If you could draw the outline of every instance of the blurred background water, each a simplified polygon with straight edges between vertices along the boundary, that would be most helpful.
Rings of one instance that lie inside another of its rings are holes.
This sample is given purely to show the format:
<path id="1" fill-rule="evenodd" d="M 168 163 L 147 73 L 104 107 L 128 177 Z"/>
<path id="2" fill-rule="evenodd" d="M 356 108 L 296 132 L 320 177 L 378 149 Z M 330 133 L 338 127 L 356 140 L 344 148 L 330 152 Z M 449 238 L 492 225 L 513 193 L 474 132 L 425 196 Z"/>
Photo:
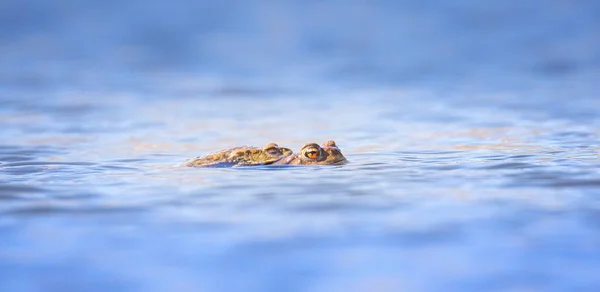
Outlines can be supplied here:
<path id="1" fill-rule="evenodd" d="M 600 72 L 600 1 L 268 1 L 81 1 L 3 0 L 0 5 L 0 291 L 91 291 L 122 290 L 155 291 L 376 291 L 470 290 L 475 291 L 600 290 L 600 106 L 598 77 Z M 273 141 L 298 151 L 304 143 L 335 140 L 350 163 L 340 167 L 199 169 L 180 166 L 185 159 L 239 145 L 261 146 Z"/>

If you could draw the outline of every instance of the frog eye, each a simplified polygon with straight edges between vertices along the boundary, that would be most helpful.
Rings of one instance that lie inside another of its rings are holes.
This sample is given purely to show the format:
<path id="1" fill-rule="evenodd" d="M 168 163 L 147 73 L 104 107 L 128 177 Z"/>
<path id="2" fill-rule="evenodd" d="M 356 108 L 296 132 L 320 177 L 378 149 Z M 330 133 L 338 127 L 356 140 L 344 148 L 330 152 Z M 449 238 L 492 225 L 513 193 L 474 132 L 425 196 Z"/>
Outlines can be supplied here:
<path id="1" fill-rule="evenodd" d="M 277 147 L 268 147 L 270 148 L 266 148 L 262 150 L 268 154 L 273 155 L 274 155 L 278 154 L 279 150 Z"/>
<path id="2" fill-rule="evenodd" d="M 318 151 L 316 150 L 308 150 L 310 151 L 306 151 L 305 154 L 306 157 L 312 159 L 316 159 L 318 156 Z"/>
<path id="3" fill-rule="evenodd" d="M 305 157 L 309 159 L 314 160 L 318 159 L 321 155 L 321 148 L 317 145 L 311 145 L 309 146 L 304 148 L 302 152 L 304 156 Z"/>
<path id="4" fill-rule="evenodd" d="M 263 148 L 263 151 L 271 155 L 275 155 L 279 154 L 280 151 L 278 145 L 274 143 L 271 143 L 269 144 Z"/>

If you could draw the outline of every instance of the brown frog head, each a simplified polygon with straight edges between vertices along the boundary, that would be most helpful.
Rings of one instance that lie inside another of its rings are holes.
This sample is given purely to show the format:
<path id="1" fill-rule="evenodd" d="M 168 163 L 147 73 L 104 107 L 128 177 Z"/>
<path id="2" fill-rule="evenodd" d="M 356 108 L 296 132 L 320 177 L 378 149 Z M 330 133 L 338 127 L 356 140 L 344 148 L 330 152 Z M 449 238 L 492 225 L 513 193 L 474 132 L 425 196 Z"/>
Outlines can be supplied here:
<path id="1" fill-rule="evenodd" d="M 283 158 L 291 155 L 293 152 L 290 148 L 280 147 L 274 143 L 270 143 L 263 148 L 245 146 L 237 147 L 193 159 L 187 162 L 185 166 L 200 167 L 207 167 L 211 166 L 216 167 L 220 166 L 224 167 L 229 166 L 243 166 L 266 165 L 272 164 L 277 161 Z"/>
<path id="2" fill-rule="evenodd" d="M 275 162 L 272 164 L 283 165 L 340 165 L 346 163 L 347 161 L 333 140 L 329 140 L 321 146 L 315 143 L 310 143 L 303 146 L 300 152 Z"/>

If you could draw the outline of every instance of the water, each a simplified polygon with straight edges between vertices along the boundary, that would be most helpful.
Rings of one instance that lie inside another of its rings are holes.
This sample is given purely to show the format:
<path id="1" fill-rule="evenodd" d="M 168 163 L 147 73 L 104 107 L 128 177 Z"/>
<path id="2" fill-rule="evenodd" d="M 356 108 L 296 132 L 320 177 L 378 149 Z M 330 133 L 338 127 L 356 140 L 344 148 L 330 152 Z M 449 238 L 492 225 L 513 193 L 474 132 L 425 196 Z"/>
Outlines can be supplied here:
<path id="1" fill-rule="evenodd" d="M 531 1 L 527 3 L 462 1 L 338 2 L 209 2 L 148 5 L 142 1 L 99 3 L 32 1 L 4 1 L 0 6 L 0 264 L 0 291 L 130 290 L 149 291 L 265 291 L 581 290 L 594 291 L 600 289 L 600 115 L 599 87 L 600 43 L 599 6 L 593 1 Z M 334 139 L 350 162 L 346 166 L 201 169 L 180 166 L 188 158 L 239 145 L 263 146 L 272 141 L 298 151 L 303 144 Z"/>

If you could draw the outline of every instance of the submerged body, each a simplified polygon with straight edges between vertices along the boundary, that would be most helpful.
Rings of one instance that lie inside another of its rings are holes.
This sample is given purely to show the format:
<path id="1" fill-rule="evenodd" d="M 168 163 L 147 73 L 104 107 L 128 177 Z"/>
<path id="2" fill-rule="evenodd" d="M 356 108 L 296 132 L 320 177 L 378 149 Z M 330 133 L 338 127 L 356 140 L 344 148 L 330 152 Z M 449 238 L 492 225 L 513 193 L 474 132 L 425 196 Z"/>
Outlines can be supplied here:
<path id="1" fill-rule="evenodd" d="M 339 165 L 348 162 L 334 142 L 330 140 L 321 146 L 315 143 L 306 144 L 298 153 L 294 154 L 289 148 L 281 147 L 274 143 L 269 144 L 263 148 L 251 147 L 247 146 L 237 147 L 193 159 L 187 162 L 185 166 L 196 167 L 231 167 L 246 166 L 269 165 Z"/>
<path id="2" fill-rule="evenodd" d="M 246 146 L 237 147 L 193 159 L 187 162 L 186 161 L 186 166 L 195 167 L 224 167 L 247 166 L 266 165 L 271 164 L 285 157 L 291 156 L 293 152 L 290 148 L 280 147 L 276 143 L 271 143 L 262 148 Z"/>

